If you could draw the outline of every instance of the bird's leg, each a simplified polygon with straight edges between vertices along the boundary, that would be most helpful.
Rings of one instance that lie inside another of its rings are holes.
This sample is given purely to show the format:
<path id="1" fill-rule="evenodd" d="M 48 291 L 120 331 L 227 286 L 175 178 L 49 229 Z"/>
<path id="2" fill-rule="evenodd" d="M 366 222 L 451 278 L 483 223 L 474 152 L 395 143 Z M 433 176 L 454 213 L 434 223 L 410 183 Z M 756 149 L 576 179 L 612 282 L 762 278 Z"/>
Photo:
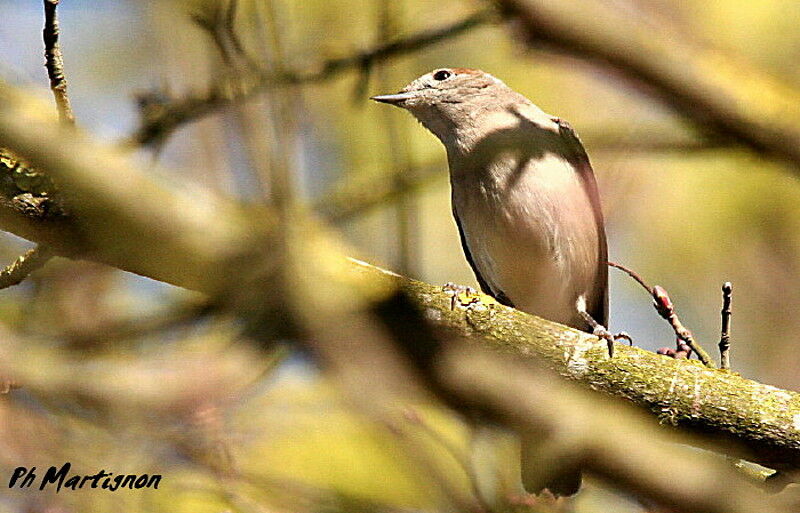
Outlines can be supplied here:
<path id="1" fill-rule="evenodd" d="M 607 342 L 609 357 L 614 357 L 614 336 L 602 325 L 595 320 L 589 313 L 584 310 L 579 310 L 579 313 L 584 320 L 592 327 L 592 333 L 599 338 L 603 339 Z"/>
<path id="2" fill-rule="evenodd" d="M 609 357 L 614 357 L 614 344 L 615 340 L 622 339 L 627 340 L 632 347 L 633 342 L 631 337 L 624 331 L 613 335 L 608 329 L 593 318 L 588 312 L 586 308 L 586 302 L 584 296 L 580 296 L 577 301 L 576 304 L 577 309 L 582 318 L 592 327 L 592 333 L 599 338 L 604 340 L 607 342 Z"/>

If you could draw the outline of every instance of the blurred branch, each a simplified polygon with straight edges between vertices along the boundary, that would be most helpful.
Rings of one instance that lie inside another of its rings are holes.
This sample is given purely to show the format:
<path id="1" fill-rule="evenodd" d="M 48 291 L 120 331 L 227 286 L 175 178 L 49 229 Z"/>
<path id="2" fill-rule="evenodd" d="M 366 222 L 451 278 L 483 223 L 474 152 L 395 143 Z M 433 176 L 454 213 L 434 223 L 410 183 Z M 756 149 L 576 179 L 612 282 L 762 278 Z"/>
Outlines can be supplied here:
<path id="1" fill-rule="evenodd" d="M 54 186 L 46 177 L 27 166 L 6 150 L 0 149 L 0 172 L 5 173 L 6 189 L 10 186 L 18 188 L 18 193 L 10 197 L 10 207 L 19 210 L 25 215 L 43 217 L 49 204 L 53 202 L 48 196 L 54 192 Z M 46 66 L 60 121 L 67 125 L 74 125 L 75 119 L 70 103 L 59 40 L 60 31 L 57 13 L 58 0 L 44 0 L 45 22 L 43 32 Z M 45 265 L 54 254 L 46 245 L 37 245 L 0 272 L 0 289 L 20 284 L 31 273 Z"/>
<path id="2" fill-rule="evenodd" d="M 419 223 L 419 206 L 412 195 L 400 194 L 395 202 L 393 215 L 395 223 L 396 259 L 397 270 L 406 275 L 415 276 L 418 260 L 416 253 Z M 387 135 L 380 146 L 388 149 L 389 159 L 388 167 L 394 190 L 408 189 L 413 177 L 409 173 L 410 164 L 412 160 L 411 147 L 403 130 L 404 126 L 398 123 L 399 119 L 398 113 L 388 109 L 382 109 L 383 121 L 382 125 Z M 383 44 L 395 38 L 402 23 L 402 3 L 391 0 L 379 0 L 377 8 L 378 41 Z M 378 65 L 375 71 L 378 86 L 381 91 L 390 91 L 390 70 L 387 65 Z M 364 94 L 359 94 L 359 100 L 363 101 Z M 369 84 L 366 76 L 362 84 Z"/>
<path id="3" fill-rule="evenodd" d="M 321 226 L 297 212 L 287 234 L 292 243 L 291 282 L 273 295 L 269 275 L 275 223 L 262 211 L 244 212 L 198 191 L 172 190 L 129 163 L 124 157 L 79 132 L 41 118 L 41 103 L 0 82 L 0 139 L 29 157 L 34 165 L 48 171 L 70 194 L 70 224 L 76 231 L 52 230 L 46 220 L 15 224 L 0 214 L 0 226 L 27 238 L 46 233 L 56 251 L 63 248 L 80 250 L 78 254 L 164 281 L 207 292 L 216 298 L 237 297 L 240 315 L 257 314 L 269 301 L 291 311 L 313 336 L 308 338 L 318 356 L 351 388 L 363 394 L 365 383 L 373 394 L 381 387 L 413 388 L 417 375 L 428 373 L 437 364 L 440 348 L 426 344 L 426 319 L 435 326 L 465 337 L 477 347 L 492 348 L 522 358 L 540 360 L 563 376 L 646 409 L 665 424 L 708 435 L 727 452 L 778 469 L 800 469 L 800 433 L 795 426 L 800 414 L 800 394 L 757 383 L 727 372 L 706 368 L 692 361 L 668 359 L 640 349 L 618 345 L 615 358 L 608 359 L 605 343 L 590 335 L 495 304 L 489 297 L 466 308 L 451 309 L 451 297 L 439 287 L 412 281 L 368 265 L 344 260 L 338 241 Z M 392 367 L 393 347 L 384 344 L 387 329 L 410 344 L 409 368 Z M 405 306 L 389 300 L 400 286 L 404 296 L 424 317 L 406 314 Z M 374 327 L 367 312 L 378 312 L 387 323 L 384 328 Z M 82 237 L 72 241 L 73 232 Z"/>
<path id="4" fill-rule="evenodd" d="M 374 63 L 415 52 L 464 33 L 476 27 L 487 24 L 494 19 L 489 11 L 480 11 L 446 27 L 425 31 L 378 46 L 371 50 L 356 53 L 352 55 L 328 60 L 302 70 L 253 70 L 223 79 L 203 93 L 193 94 L 174 100 L 151 94 L 140 98 L 142 124 L 131 137 L 129 143 L 144 145 L 157 142 L 169 136 L 179 126 L 211 113 L 238 100 L 251 97 L 271 87 L 318 82 L 332 78 L 347 70 L 371 67 Z"/>
<path id="5" fill-rule="evenodd" d="M 235 29 L 235 23 L 238 6 L 238 0 L 228 0 L 217 5 L 209 4 L 199 11 L 190 14 L 191 18 L 199 27 L 207 32 L 213 41 L 226 65 L 235 68 L 256 67 L 255 62 L 247 56 L 242 43 Z"/>
<path id="6" fill-rule="evenodd" d="M 40 245 L 31 249 L 21 256 L 16 259 L 12 264 L 0 271 L 0 289 L 7 288 L 18 284 L 25 280 L 30 274 L 43 266 L 51 257 L 51 252 L 47 246 Z"/>
<path id="7" fill-rule="evenodd" d="M 316 209 L 320 214 L 331 222 L 335 223 L 347 221 L 357 216 L 366 214 L 376 208 L 387 205 L 402 196 L 417 193 L 433 183 L 438 179 L 443 179 L 447 176 L 445 163 L 432 163 L 408 169 L 397 170 L 401 173 L 406 173 L 414 178 L 410 180 L 404 180 L 400 186 L 396 180 L 377 180 L 373 177 L 356 177 L 344 180 L 337 184 L 328 192 L 322 195 L 321 199 L 316 202 Z"/>
<path id="8" fill-rule="evenodd" d="M 372 177 L 348 177 L 336 184 L 316 202 L 315 210 L 328 220 L 335 223 L 347 221 L 393 202 L 402 197 L 419 193 L 440 180 L 447 178 L 447 163 L 434 161 L 395 171 L 405 176 L 405 180 L 379 179 Z M 620 152 L 629 154 L 635 152 L 651 154 L 657 152 L 676 152 L 681 153 L 707 151 L 731 148 L 731 143 L 708 140 L 694 140 L 676 137 L 665 133 L 651 134 L 643 137 L 637 132 L 636 136 L 607 134 L 598 132 L 586 133 L 583 138 L 590 152 Z"/>
<path id="9" fill-rule="evenodd" d="M 700 130 L 722 140 L 730 140 L 775 159 L 791 163 L 796 173 L 800 172 L 800 89 L 777 81 L 758 69 L 732 57 L 693 45 L 688 38 L 669 33 L 663 26 L 653 26 L 631 16 L 611 3 L 588 0 L 569 2 L 550 2 L 539 0 L 494 0 L 505 18 L 516 21 L 528 45 L 566 53 L 614 70 L 655 96 L 687 119 L 693 121 Z"/>
<path id="10" fill-rule="evenodd" d="M 215 313 L 217 307 L 206 300 L 182 300 L 151 313 L 103 323 L 95 333 L 67 334 L 74 338 L 89 339 L 95 345 L 102 343 L 109 346 L 119 347 L 120 342 L 149 336 L 162 335 L 167 331 L 182 328 L 190 328 L 196 325 L 198 321 Z M 86 347 L 85 343 L 79 347 Z"/>
<path id="11" fill-rule="evenodd" d="M 499 358 L 495 355 L 467 346 L 447 350 L 439 367 L 443 383 L 471 406 L 490 413 L 492 417 L 523 432 L 541 433 L 543 449 L 539 451 L 543 482 L 547 482 L 549 462 L 565 459 L 600 477 L 610 486 L 682 512 L 721 513 L 763 511 L 788 511 L 785 504 L 767 497 L 754 486 L 749 486 L 726 461 L 681 446 L 664 444 L 668 439 L 651 421 L 623 403 L 614 403 L 579 389 L 526 362 Z"/>
<path id="12" fill-rule="evenodd" d="M 17 153 L 24 155 L 34 169 L 45 170 L 67 194 L 63 194 L 67 213 L 42 217 L 30 216 L 16 206 L 12 198 L 0 195 L 0 227 L 30 240 L 51 245 L 54 253 L 68 257 L 87 258 L 170 283 L 210 292 L 230 280 L 230 270 L 225 265 L 234 265 L 241 251 L 256 244 L 257 232 L 245 233 L 245 215 L 240 207 L 225 202 L 203 190 L 183 184 L 179 192 L 143 173 L 128 161 L 127 156 L 96 141 L 81 130 L 62 127 L 47 118 L 48 107 L 40 101 L 0 81 L 0 139 Z M 264 214 L 260 219 L 265 226 L 271 225 L 270 217 Z"/>
<path id="13" fill-rule="evenodd" d="M 616 136 L 612 134 L 598 132 L 584 131 L 582 138 L 590 153 L 596 154 L 600 152 L 632 154 L 637 153 L 649 155 L 660 153 L 665 154 L 670 153 L 685 154 L 718 150 L 729 150 L 736 146 L 730 141 L 715 140 L 707 138 L 700 138 L 694 139 L 665 134 L 649 134 L 637 129 L 635 133 Z"/>

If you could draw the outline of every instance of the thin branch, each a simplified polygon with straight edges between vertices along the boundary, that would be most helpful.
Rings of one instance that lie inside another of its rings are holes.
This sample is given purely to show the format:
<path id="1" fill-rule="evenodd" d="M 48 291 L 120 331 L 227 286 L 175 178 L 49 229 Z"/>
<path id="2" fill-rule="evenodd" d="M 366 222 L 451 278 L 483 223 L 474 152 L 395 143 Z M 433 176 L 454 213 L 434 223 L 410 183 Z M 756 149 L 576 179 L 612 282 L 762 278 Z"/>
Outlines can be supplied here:
<path id="1" fill-rule="evenodd" d="M 695 339 L 691 331 L 683 325 L 675 310 L 674 305 L 665 289 L 657 285 L 653 286 L 653 297 L 657 312 L 666 320 L 670 323 L 677 337 L 685 343 L 690 349 L 696 353 L 699 360 L 708 367 L 714 368 L 715 366 L 710 356 Z"/>
<path id="2" fill-rule="evenodd" d="M 413 178 L 404 181 L 400 184 L 391 179 L 377 180 L 373 177 L 349 178 L 336 184 L 315 203 L 315 209 L 325 218 L 334 223 L 344 222 L 368 213 L 375 209 L 392 203 L 401 197 L 417 193 L 446 177 L 446 163 L 433 163 L 398 170 Z"/>
<path id="3" fill-rule="evenodd" d="M 249 69 L 254 70 L 259 68 L 256 62 L 248 56 L 237 32 L 235 24 L 238 7 L 238 0 L 228 0 L 227 4 L 218 6 L 214 8 L 207 7 L 202 10 L 190 14 L 191 19 L 196 23 L 198 27 L 207 32 L 219 51 L 224 63 L 232 69 L 245 70 Z"/>
<path id="4" fill-rule="evenodd" d="M 18 210 L 0 201 L 0 227 L 35 242 L 52 244 L 57 255 L 73 257 L 80 256 L 172 283 L 195 288 L 203 288 L 215 281 L 219 285 L 230 280 L 230 270 L 220 267 L 220 263 L 248 246 L 257 232 L 245 233 L 241 220 L 245 217 L 242 209 L 199 189 L 184 188 L 182 192 L 171 191 L 144 173 L 118 150 L 98 142 L 79 129 L 66 130 L 59 124 L 42 118 L 41 113 L 46 107 L 44 103 L 0 80 L 0 140 L 23 155 L 33 168 L 46 170 L 62 189 L 69 192 L 68 215 L 39 220 L 21 215 Z M 272 218 L 264 213 L 251 213 L 271 227 Z M 110 233 L 122 227 L 129 235 L 118 239 Z"/>
<path id="5" fill-rule="evenodd" d="M 704 138 L 694 139 L 674 138 L 662 136 L 652 136 L 638 137 L 634 140 L 630 137 L 620 137 L 613 139 L 607 136 L 594 136 L 588 133 L 584 138 L 585 144 L 590 153 L 597 154 L 601 152 L 616 154 L 668 154 L 675 153 L 681 155 L 694 154 L 722 150 L 730 150 L 737 147 L 731 141 L 715 141 Z"/>
<path id="6" fill-rule="evenodd" d="M 154 143 L 167 137 L 179 126 L 211 113 L 238 100 L 246 99 L 273 87 L 319 82 L 330 79 L 347 70 L 358 68 L 366 68 L 387 59 L 409 54 L 463 34 L 476 27 L 487 24 L 495 19 L 490 11 L 480 11 L 462 20 L 442 28 L 424 31 L 377 47 L 369 51 L 359 52 L 349 56 L 327 60 L 305 70 L 287 71 L 259 70 L 230 77 L 201 94 L 189 95 L 181 99 L 165 100 L 156 95 L 147 95 L 141 98 L 143 114 L 142 124 L 130 138 L 128 143 L 143 145 Z"/>
<path id="7" fill-rule="evenodd" d="M 458 447 L 454 444 L 438 430 L 428 423 L 423 414 L 413 408 L 409 407 L 405 412 L 405 418 L 410 422 L 416 425 L 435 443 L 443 449 L 455 462 L 462 471 L 467 479 L 472 493 L 479 503 L 484 511 L 490 511 L 492 510 L 487 499 L 483 494 L 479 484 L 479 478 L 475 470 L 474 465 L 469 456 L 463 449 Z"/>
<path id="8" fill-rule="evenodd" d="M 642 276 L 633 270 L 621 264 L 620 264 L 611 261 L 607 262 L 608 266 L 621 270 L 627 274 L 644 288 L 648 293 L 652 295 L 653 291 L 652 287 L 647 284 L 644 280 Z"/>
<path id="9" fill-rule="evenodd" d="M 388 177 L 384 180 L 350 178 L 341 183 L 337 183 L 316 202 L 316 210 L 329 220 L 335 223 L 349 220 L 372 211 L 377 208 L 393 203 L 406 196 L 419 193 L 446 177 L 447 163 L 436 161 L 397 170 L 405 177 L 401 182 Z M 629 153 L 636 152 L 670 152 L 705 151 L 732 147 L 728 145 L 699 141 L 676 141 L 660 136 L 636 142 L 619 137 L 613 142 L 600 136 L 596 138 L 588 135 L 584 138 L 595 153 L 604 151 Z"/>
<path id="10" fill-rule="evenodd" d="M 730 369 L 730 326 L 731 312 L 732 284 L 729 282 L 725 282 L 722 287 L 723 299 L 723 306 L 721 312 L 721 334 L 719 346 L 721 361 L 720 367 L 723 369 Z"/>
<path id="11" fill-rule="evenodd" d="M 67 89 L 67 81 L 64 73 L 63 58 L 59 42 L 60 29 L 56 10 L 60 0 L 44 0 L 45 22 L 43 33 L 45 48 L 46 66 L 52 91 L 54 95 L 59 115 L 62 122 L 70 124 L 75 124 L 75 117 L 71 107 Z"/>
<path id="12" fill-rule="evenodd" d="M 685 327 L 676 312 L 670 297 L 665 289 L 658 285 L 650 287 L 639 274 L 623 265 L 612 262 L 608 262 L 609 266 L 622 270 L 640 284 L 651 296 L 654 301 L 654 305 L 656 310 L 660 316 L 669 322 L 679 340 L 683 341 L 690 348 L 683 351 L 688 354 L 693 350 L 697 355 L 699 360 L 706 366 L 713 368 L 714 364 L 709 355 L 695 339 L 691 331 Z M 659 354 L 664 354 L 675 357 L 681 354 L 682 350 L 679 346 L 678 351 L 666 351 Z"/>
<path id="13" fill-rule="evenodd" d="M 236 30 L 236 18 L 238 7 L 238 0 L 229 0 L 225 11 L 224 24 L 226 32 L 229 34 L 230 41 L 237 54 L 242 56 L 246 56 L 245 50 Z"/>

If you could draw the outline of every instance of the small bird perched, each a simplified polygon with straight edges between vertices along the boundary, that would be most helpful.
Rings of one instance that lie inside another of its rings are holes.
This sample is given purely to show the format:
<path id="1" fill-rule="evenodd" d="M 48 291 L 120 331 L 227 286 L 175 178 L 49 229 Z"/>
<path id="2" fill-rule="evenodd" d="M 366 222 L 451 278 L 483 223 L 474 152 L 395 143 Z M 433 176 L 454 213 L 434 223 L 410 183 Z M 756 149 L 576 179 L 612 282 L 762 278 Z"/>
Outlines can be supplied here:
<path id="1" fill-rule="evenodd" d="M 490 74 L 475 69 L 443 68 L 423 75 L 395 94 L 376 96 L 371 99 L 406 109 L 440 140 L 446 148 L 450 173 L 453 212 L 465 254 L 483 291 L 504 304 L 603 337 L 612 349 L 613 339 L 607 330 L 608 302 L 607 245 L 597 185 L 587 154 L 574 131 L 565 121 L 547 114 L 527 99 Z M 575 468 L 546 486 L 556 495 L 571 495 L 580 487 L 580 473 Z M 523 456 L 523 484 L 527 475 Z"/>

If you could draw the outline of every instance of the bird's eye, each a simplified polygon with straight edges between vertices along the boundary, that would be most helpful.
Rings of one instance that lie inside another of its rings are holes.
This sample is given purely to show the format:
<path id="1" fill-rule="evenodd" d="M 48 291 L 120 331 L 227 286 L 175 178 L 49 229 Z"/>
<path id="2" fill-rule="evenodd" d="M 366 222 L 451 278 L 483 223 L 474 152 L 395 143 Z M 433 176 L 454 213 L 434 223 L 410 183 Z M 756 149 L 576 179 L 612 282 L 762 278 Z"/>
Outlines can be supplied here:
<path id="1" fill-rule="evenodd" d="M 444 70 L 438 70 L 433 76 L 434 79 L 438 81 L 442 81 L 447 79 L 448 78 L 452 75 L 450 71 Z"/>

